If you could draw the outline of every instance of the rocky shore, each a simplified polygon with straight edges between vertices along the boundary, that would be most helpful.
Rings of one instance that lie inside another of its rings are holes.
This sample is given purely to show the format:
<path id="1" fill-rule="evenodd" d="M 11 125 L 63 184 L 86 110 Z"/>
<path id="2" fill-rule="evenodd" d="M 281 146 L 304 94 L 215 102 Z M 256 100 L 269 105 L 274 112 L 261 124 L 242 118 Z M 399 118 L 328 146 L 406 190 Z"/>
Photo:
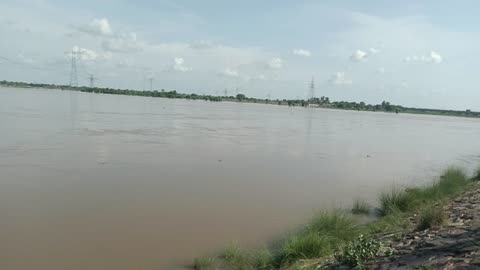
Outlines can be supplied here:
<path id="1" fill-rule="evenodd" d="M 465 192 L 445 204 L 438 204 L 437 207 L 443 207 L 447 217 L 446 222 L 442 225 L 423 230 L 417 230 L 418 220 L 416 213 L 409 218 L 409 225 L 407 229 L 401 232 L 387 234 L 378 236 L 379 240 L 383 242 L 393 250 L 393 255 L 389 256 L 378 257 L 373 261 L 366 265 L 366 269 L 480 269 L 480 184 L 477 182 Z"/>

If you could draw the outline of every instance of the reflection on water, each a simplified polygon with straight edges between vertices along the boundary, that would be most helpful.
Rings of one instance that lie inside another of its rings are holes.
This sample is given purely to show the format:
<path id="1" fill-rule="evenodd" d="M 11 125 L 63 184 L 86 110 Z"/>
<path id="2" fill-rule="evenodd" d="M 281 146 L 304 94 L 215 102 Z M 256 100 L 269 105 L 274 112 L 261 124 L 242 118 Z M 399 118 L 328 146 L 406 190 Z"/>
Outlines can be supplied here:
<path id="1" fill-rule="evenodd" d="M 475 119 L 298 108 L 270 105 L 223 103 L 90 94 L 66 91 L 14 89 L 0 89 L 0 234 L 0 269 L 14 270 L 31 269 L 173 269 L 190 262 L 192 258 L 222 247 L 234 239 L 246 245 L 259 245 L 277 234 L 302 222 L 316 209 L 350 204 L 353 198 L 364 198 L 374 203 L 376 192 L 393 184 L 422 183 L 439 173 L 439 169 L 452 163 L 472 168 L 479 161 L 480 135 L 480 121 Z"/>

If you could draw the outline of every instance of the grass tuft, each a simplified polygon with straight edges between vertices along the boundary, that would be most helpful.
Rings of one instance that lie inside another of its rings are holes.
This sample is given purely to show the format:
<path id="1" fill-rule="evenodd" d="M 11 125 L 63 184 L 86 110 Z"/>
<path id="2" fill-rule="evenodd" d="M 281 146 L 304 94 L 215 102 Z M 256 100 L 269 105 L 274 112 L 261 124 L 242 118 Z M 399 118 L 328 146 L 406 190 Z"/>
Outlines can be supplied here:
<path id="1" fill-rule="evenodd" d="M 276 258 L 283 264 L 287 262 L 293 262 L 297 261 L 301 259 L 309 259 L 324 256 L 331 253 L 334 247 L 334 243 L 330 237 L 321 235 L 317 232 L 310 231 L 309 233 L 297 236 L 294 236 L 286 240 L 282 247 L 282 251 L 279 258 Z"/>
<path id="2" fill-rule="evenodd" d="M 332 254 L 333 250 L 340 244 L 349 241 L 358 235 L 358 229 L 353 219 L 343 211 L 338 210 L 322 212 L 313 218 L 307 226 L 291 237 L 286 239 L 282 245 L 280 252 L 276 255 L 275 260 L 277 266 L 294 262 L 303 259 L 309 259 Z"/>
<path id="3" fill-rule="evenodd" d="M 351 212 L 356 215 L 360 215 L 362 214 L 366 215 L 369 214 L 370 210 L 370 208 L 369 204 L 362 200 L 357 199 L 357 200 L 354 201 L 353 206 Z"/>
<path id="4" fill-rule="evenodd" d="M 397 210 L 392 212 L 378 220 L 373 222 L 366 225 L 366 233 L 370 234 L 383 233 L 391 232 L 395 231 L 399 229 L 406 228 L 409 222 L 405 218 L 406 214 L 405 214 Z"/>
<path id="5" fill-rule="evenodd" d="M 255 269 L 263 270 L 264 269 L 271 269 L 273 268 L 274 258 L 271 252 L 266 248 L 261 248 L 263 249 L 258 250 L 253 254 L 253 258 L 255 267 Z"/>
<path id="6" fill-rule="evenodd" d="M 476 170 L 472 179 L 472 181 L 480 181 L 480 167 L 478 168 L 476 169 L 478 170 Z"/>
<path id="7" fill-rule="evenodd" d="M 418 230 L 423 230 L 428 229 L 434 226 L 439 226 L 443 224 L 445 222 L 446 218 L 446 214 L 443 209 L 444 208 L 438 207 L 428 207 L 424 209 L 420 213 L 419 217 L 419 221 L 417 227 Z"/>
<path id="8" fill-rule="evenodd" d="M 248 252 L 242 250 L 237 244 L 233 243 L 223 251 L 220 257 L 226 265 L 230 267 L 227 269 L 238 270 L 251 270 L 255 269 L 254 263 L 252 258 Z"/>
<path id="9" fill-rule="evenodd" d="M 215 259 L 211 257 L 202 257 L 198 258 L 195 258 L 194 263 L 194 269 L 199 270 L 214 270 Z"/>
<path id="10" fill-rule="evenodd" d="M 322 235 L 327 236 L 334 239 L 345 240 L 350 240 L 354 238 L 357 233 L 358 228 L 353 218 L 344 211 L 340 210 L 334 210 L 330 211 L 325 211 L 321 212 L 312 219 L 305 229 L 308 232 L 317 232 Z"/>
<path id="11" fill-rule="evenodd" d="M 388 192 L 381 193 L 379 198 L 380 204 L 380 211 L 383 216 L 385 216 L 398 211 L 404 213 L 415 209 L 427 203 L 440 200 L 463 191 L 470 182 L 464 171 L 458 168 L 453 167 L 448 169 L 442 174 L 438 180 L 427 186 L 418 188 L 402 189 L 395 188 Z"/>
<path id="12" fill-rule="evenodd" d="M 409 195 L 410 193 L 405 190 L 395 188 L 388 192 L 382 192 L 379 197 L 380 207 L 380 213 L 384 216 L 400 211 L 401 212 L 405 212 L 410 209 L 411 205 L 411 199 Z"/>

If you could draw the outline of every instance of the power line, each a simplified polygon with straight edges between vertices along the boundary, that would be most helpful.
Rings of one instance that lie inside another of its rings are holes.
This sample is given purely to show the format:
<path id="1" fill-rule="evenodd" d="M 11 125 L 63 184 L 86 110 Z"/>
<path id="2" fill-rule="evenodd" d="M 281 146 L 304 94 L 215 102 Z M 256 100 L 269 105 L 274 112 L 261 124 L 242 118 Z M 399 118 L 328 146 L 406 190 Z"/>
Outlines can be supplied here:
<path id="1" fill-rule="evenodd" d="M 6 62 L 7 62 L 11 65 L 15 66 L 19 68 L 26 69 L 38 70 L 47 71 L 59 71 L 63 68 L 58 67 L 56 68 L 49 65 L 49 67 L 46 67 L 38 66 L 27 63 L 20 62 L 9 58 L 8 57 L 0 56 L 0 59 L 1 59 Z M 5 62 L 1 62 L 1 60 L 0 63 L 4 63 Z M 11 67 L 13 66 L 8 66 Z"/>

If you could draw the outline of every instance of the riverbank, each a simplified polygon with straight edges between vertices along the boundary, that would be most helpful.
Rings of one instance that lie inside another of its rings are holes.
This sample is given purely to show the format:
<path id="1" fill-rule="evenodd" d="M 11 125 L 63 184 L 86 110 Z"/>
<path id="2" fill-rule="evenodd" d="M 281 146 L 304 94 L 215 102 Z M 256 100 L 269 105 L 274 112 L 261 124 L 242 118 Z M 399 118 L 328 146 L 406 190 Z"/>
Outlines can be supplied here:
<path id="1" fill-rule="evenodd" d="M 394 113 L 422 114 L 442 116 L 448 116 L 472 118 L 480 118 L 480 112 L 476 112 L 469 109 L 463 111 L 457 110 L 449 110 L 422 108 L 415 108 L 392 104 L 384 100 L 381 104 L 366 104 L 365 102 L 337 101 L 332 101 L 327 97 L 323 96 L 319 98 L 313 97 L 307 100 L 299 99 L 272 99 L 268 98 L 264 99 L 249 97 L 238 93 L 234 96 L 224 93 L 224 95 L 218 95 L 198 94 L 194 93 L 188 94 L 175 91 L 177 90 L 167 91 L 165 89 L 145 91 L 126 89 L 120 89 L 78 86 L 76 87 L 65 85 L 43 84 L 38 84 L 19 82 L 0 81 L 0 86 L 15 88 L 23 88 L 30 89 L 34 88 L 58 90 L 77 91 L 89 93 L 136 96 L 177 99 L 197 100 L 201 100 L 213 102 L 220 102 L 224 101 L 246 103 L 254 103 L 294 107 L 303 107 L 363 111 Z"/>
<path id="2" fill-rule="evenodd" d="M 463 170 L 456 168 L 449 168 L 430 185 L 408 188 L 394 188 L 379 195 L 378 206 L 373 207 L 361 201 L 356 201 L 351 210 L 335 210 L 321 213 L 303 227 L 264 248 L 256 250 L 246 250 L 235 245 L 231 245 L 215 256 L 196 258 L 193 268 L 201 270 L 210 269 L 336 269 L 362 268 L 375 269 L 438 269 L 448 265 L 468 266 L 477 267 L 480 263 L 480 238 L 480 169 L 472 176 L 468 176 Z M 365 222 L 365 216 L 375 217 L 373 221 Z"/>

